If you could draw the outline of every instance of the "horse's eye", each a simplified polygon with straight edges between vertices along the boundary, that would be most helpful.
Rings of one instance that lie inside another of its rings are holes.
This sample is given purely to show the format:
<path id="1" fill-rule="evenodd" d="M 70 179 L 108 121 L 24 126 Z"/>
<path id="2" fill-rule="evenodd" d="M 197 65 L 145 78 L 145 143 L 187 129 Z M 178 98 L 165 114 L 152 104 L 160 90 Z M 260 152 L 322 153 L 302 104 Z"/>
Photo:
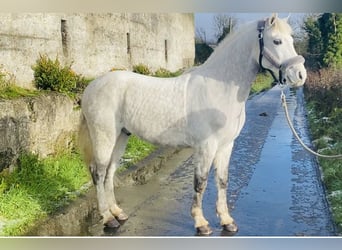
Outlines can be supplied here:
<path id="1" fill-rule="evenodd" d="M 280 39 L 276 39 L 272 42 L 276 45 L 278 45 L 282 44 L 282 40 Z"/>

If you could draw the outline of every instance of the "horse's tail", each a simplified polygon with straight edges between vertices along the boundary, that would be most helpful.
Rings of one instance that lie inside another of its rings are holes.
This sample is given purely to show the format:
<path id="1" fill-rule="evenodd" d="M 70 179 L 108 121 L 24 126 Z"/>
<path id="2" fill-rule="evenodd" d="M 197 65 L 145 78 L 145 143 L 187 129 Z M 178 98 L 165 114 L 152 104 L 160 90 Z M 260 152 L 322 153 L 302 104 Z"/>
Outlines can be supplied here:
<path id="1" fill-rule="evenodd" d="M 81 119 L 79 127 L 78 140 L 79 147 L 82 154 L 85 162 L 88 167 L 89 167 L 91 162 L 93 159 L 93 150 L 91 141 L 88 127 L 87 122 L 83 114 L 81 114 Z"/>

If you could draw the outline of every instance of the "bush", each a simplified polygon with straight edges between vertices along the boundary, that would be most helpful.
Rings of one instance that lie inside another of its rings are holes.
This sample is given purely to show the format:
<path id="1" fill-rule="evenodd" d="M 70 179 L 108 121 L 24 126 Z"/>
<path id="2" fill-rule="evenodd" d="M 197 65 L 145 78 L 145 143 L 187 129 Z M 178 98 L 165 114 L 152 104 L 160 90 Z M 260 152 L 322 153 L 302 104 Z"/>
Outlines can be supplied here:
<path id="1" fill-rule="evenodd" d="M 316 72 L 309 72 L 307 82 L 305 85 L 306 94 L 306 98 L 310 101 L 315 101 L 315 105 L 323 112 L 327 115 L 331 113 L 333 109 L 342 107 L 342 72 L 339 70 L 331 68 L 326 68 L 328 69 L 323 69 Z"/>
<path id="2" fill-rule="evenodd" d="M 71 69 L 71 65 L 62 66 L 58 58 L 54 60 L 50 59 L 47 55 L 40 55 L 40 56 L 36 63 L 32 68 L 34 72 L 34 80 L 35 84 L 38 89 L 55 91 L 68 94 L 78 91 L 80 89 L 84 89 L 84 87 L 86 80 L 76 73 Z"/>
<path id="3" fill-rule="evenodd" d="M 312 132 L 315 140 L 324 134 L 338 141 L 342 139 L 342 125 L 340 121 L 342 120 L 342 72 L 334 69 L 324 69 L 317 72 L 310 72 L 308 75 L 308 79 L 305 85 L 305 95 L 309 108 L 314 112 L 311 114 L 313 122 L 311 124 Z"/>

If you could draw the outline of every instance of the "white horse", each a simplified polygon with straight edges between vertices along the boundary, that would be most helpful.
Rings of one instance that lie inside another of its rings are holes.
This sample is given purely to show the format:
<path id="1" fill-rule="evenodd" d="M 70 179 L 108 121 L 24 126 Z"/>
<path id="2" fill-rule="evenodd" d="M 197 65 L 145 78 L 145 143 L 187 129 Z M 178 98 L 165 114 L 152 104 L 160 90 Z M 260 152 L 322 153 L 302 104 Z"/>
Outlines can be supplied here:
<path id="1" fill-rule="evenodd" d="M 306 77 L 303 58 L 296 53 L 291 35 L 291 29 L 286 20 L 279 19 L 275 14 L 265 20 L 248 24 L 239 31 L 228 36 L 218 47 L 204 64 L 178 77 L 164 79 L 145 76 L 126 71 L 110 72 L 94 80 L 85 90 L 82 100 L 83 121 L 80 130 L 80 138 L 97 192 L 98 208 L 105 226 L 115 228 L 129 218 L 116 203 L 113 184 L 114 174 L 119 165 L 119 160 L 124 152 L 129 135 L 133 133 L 146 140 L 156 144 L 177 147 L 192 147 L 194 151 L 195 168 L 194 181 L 194 196 L 191 211 L 198 234 L 209 235 L 212 231 L 202 212 L 202 198 L 206 187 L 209 170 L 212 165 L 215 169 L 218 194 L 216 211 L 220 219 L 223 230 L 235 233 L 238 229 L 228 210 L 226 190 L 227 192 L 228 167 L 233 145 L 245 122 L 245 103 L 248 97 L 252 83 L 260 67 L 269 70 L 275 78 L 280 77 L 280 82 L 299 87 L 304 84 Z"/>

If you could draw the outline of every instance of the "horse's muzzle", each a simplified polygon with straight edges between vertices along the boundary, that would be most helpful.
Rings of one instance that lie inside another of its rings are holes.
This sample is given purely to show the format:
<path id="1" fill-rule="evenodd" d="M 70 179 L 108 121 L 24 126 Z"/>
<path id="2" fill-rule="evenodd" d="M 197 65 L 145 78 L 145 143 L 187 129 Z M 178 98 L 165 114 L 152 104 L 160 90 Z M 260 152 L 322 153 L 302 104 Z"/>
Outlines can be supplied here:
<path id="1" fill-rule="evenodd" d="M 282 84 L 287 84 L 291 86 L 292 87 L 297 87 L 302 86 L 305 82 L 307 75 L 307 74 L 306 70 L 304 66 L 305 59 L 301 56 L 300 55 L 294 57 L 287 60 L 280 66 L 279 73 L 279 79 Z"/>

